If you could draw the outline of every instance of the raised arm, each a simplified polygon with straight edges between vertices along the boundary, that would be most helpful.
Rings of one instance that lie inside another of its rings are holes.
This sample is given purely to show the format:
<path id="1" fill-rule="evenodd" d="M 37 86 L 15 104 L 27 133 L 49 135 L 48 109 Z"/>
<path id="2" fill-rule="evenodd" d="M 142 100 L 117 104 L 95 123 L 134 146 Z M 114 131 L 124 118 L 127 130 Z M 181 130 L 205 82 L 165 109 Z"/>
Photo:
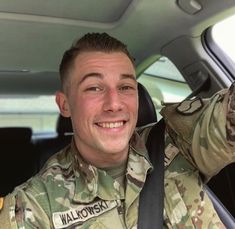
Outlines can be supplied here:
<path id="1" fill-rule="evenodd" d="M 235 84 L 232 84 L 230 88 L 217 93 L 209 99 L 205 100 L 197 99 L 184 101 L 181 103 L 167 106 L 162 110 L 162 114 L 166 121 L 168 127 L 168 131 L 173 140 L 175 145 L 179 148 L 181 152 L 194 166 L 198 168 L 205 177 L 207 179 L 219 172 L 226 165 L 235 161 Z"/>

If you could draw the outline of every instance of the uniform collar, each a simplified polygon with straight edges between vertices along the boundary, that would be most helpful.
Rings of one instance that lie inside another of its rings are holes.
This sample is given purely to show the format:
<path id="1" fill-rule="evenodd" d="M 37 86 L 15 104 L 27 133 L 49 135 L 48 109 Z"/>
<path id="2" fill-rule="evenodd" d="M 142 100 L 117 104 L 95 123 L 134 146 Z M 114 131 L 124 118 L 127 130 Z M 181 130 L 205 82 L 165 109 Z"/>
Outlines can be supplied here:
<path id="1" fill-rule="evenodd" d="M 88 203 L 93 201 L 96 197 L 105 200 L 113 200 L 122 199 L 125 197 L 121 194 L 124 193 L 123 187 L 120 187 L 119 183 L 115 180 L 103 170 L 96 167 L 88 163 L 82 158 L 75 145 L 74 139 L 71 144 L 71 152 L 73 159 L 73 168 L 76 179 L 75 180 L 75 193 L 73 199 L 76 202 Z M 130 145 L 128 157 L 127 170 L 127 185 L 130 181 L 141 188 L 142 188 L 147 172 L 152 166 L 149 160 L 148 154 L 145 145 L 145 143 L 138 134 L 135 131 L 130 141 Z"/>

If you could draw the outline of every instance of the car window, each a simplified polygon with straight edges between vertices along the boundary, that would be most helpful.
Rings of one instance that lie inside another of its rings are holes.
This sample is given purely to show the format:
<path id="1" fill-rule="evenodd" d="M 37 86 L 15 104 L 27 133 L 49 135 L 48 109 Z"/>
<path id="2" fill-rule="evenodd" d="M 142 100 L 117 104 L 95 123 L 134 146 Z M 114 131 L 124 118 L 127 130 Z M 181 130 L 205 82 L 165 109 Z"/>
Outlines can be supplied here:
<path id="1" fill-rule="evenodd" d="M 208 50 L 212 53 L 214 58 L 220 66 L 231 81 L 234 81 L 235 77 L 235 44 L 234 46 L 235 34 L 233 30 L 233 29 L 235 25 L 235 15 L 232 16 L 216 24 L 208 30 L 208 32 L 205 37 Z"/>
<path id="2" fill-rule="evenodd" d="M 138 79 L 138 82 L 142 83 L 146 88 L 149 92 L 152 98 L 154 105 L 156 109 L 158 118 L 162 117 L 158 114 L 162 107 L 162 103 L 169 103 L 180 102 L 192 92 L 188 85 L 181 74 L 172 62 L 166 57 L 162 57 L 158 59 L 158 60 L 145 70 L 143 74 L 142 73 Z"/>
<path id="3" fill-rule="evenodd" d="M 0 99 L 0 127 L 31 127 L 34 134 L 45 132 L 49 133 L 50 132 L 55 132 L 56 127 L 56 123 L 59 111 L 55 102 L 55 96 L 25 96 L 19 95 L 21 96 L 15 96 L 11 97 L 7 96 L 2 96 Z"/>
<path id="4" fill-rule="evenodd" d="M 212 29 L 212 36 L 217 45 L 229 56 L 234 63 L 235 63 L 235 47 L 234 43 L 235 39 L 235 34 L 233 30 L 233 29 L 235 26 L 235 15 L 234 15 L 216 24 Z"/>

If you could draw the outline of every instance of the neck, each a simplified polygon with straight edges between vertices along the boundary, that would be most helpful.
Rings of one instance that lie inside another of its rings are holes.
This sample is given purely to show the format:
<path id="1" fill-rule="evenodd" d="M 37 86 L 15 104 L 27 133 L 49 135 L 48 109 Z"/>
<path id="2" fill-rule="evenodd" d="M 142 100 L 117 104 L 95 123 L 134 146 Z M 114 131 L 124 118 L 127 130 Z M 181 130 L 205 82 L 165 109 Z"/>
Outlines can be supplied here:
<path id="1" fill-rule="evenodd" d="M 104 152 L 96 150 L 86 149 L 88 148 L 83 147 L 78 143 L 77 143 L 75 139 L 75 145 L 78 151 L 84 160 L 90 164 L 98 168 L 103 168 L 119 166 L 119 165 L 124 163 L 127 162 L 129 149 L 129 145 L 123 150 L 120 152 L 113 153 L 108 152 Z"/>

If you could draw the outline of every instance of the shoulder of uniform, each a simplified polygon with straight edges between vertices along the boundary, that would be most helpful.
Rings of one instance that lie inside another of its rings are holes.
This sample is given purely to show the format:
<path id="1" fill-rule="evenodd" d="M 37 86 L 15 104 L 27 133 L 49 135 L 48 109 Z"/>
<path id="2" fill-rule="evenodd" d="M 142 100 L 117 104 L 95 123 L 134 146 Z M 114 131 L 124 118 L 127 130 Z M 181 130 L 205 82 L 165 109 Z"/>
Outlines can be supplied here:
<path id="1" fill-rule="evenodd" d="M 161 111 L 161 114 L 164 115 L 169 110 L 173 110 L 179 114 L 184 116 L 191 115 L 201 110 L 204 106 L 207 103 L 208 99 L 203 99 L 199 97 L 195 97 L 191 98 L 187 98 L 181 102 L 173 103 L 163 103 L 163 107 Z"/>
<path id="2" fill-rule="evenodd" d="M 137 126 L 136 131 L 144 141 L 145 142 L 146 142 L 150 131 L 152 128 L 156 123 L 151 123 L 144 126 L 138 127 Z"/>
<path id="3" fill-rule="evenodd" d="M 208 100 L 199 98 L 200 97 L 196 97 L 191 99 L 186 99 L 179 103 L 164 104 L 164 106 L 162 110 L 161 109 L 161 114 L 165 120 L 168 127 L 173 130 L 176 134 L 181 135 L 182 137 L 187 139 L 191 137 L 192 130 L 198 118 L 203 111 L 205 106 L 208 102 Z"/>
<path id="4" fill-rule="evenodd" d="M 169 137 L 167 133 L 165 133 L 165 144 L 164 155 L 164 164 L 165 170 L 168 167 L 177 155 L 179 153 L 179 149 L 176 147 L 170 142 L 169 141 Z M 136 130 L 137 132 L 141 137 L 144 141 L 146 143 L 150 132 L 152 128 L 156 123 L 152 123 L 142 127 L 138 127 Z M 150 152 L 148 153 L 153 153 L 151 152 Z"/>
<path id="5" fill-rule="evenodd" d="M 175 109 L 176 109 L 176 112 L 180 113 L 178 114 L 187 115 L 191 115 L 201 110 L 204 104 L 203 100 L 201 98 L 197 97 L 192 99 L 187 99 L 178 104 Z"/>
<path id="6" fill-rule="evenodd" d="M 51 169 L 56 168 L 60 169 L 61 167 L 61 172 L 64 168 L 65 170 L 68 166 L 68 155 L 70 155 L 71 147 L 71 145 L 69 144 L 62 149 L 50 156 L 45 162 L 41 169 L 40 168 L 39 176 L 44 176 L 44 174 L 50 173 Z"/>
<path id="7" fill-rule="evenodd" d="M 8 194 L 8 195 L 4 197 L 0 197 L 0 224 L 1 224 L 0 228 L 8 229 L 12 228 L 16 228 L 14 213 L 15 211 L 15 199 L 12 194 Z"/>

